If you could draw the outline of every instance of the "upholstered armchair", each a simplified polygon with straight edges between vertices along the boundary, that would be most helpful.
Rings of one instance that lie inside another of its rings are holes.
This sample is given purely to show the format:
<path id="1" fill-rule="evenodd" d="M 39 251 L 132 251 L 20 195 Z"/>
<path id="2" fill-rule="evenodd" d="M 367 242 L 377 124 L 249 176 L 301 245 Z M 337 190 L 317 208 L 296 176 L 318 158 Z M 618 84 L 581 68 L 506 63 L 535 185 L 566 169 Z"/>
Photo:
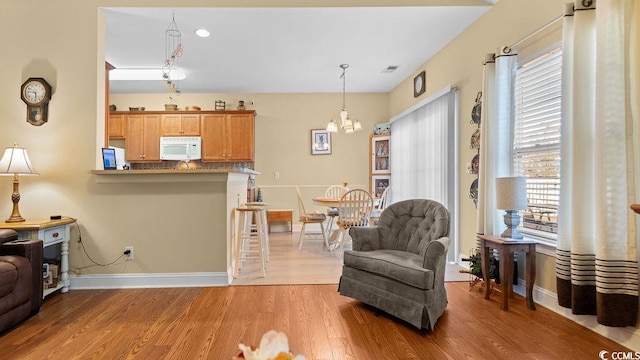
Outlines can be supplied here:
<path id="1" fill-rule="evenodd" d="M 343 270 L 339 286 L 339 294 L 353 298 L 390 314 L 420 329 L 433 329 L 437 321 L 444 311 L 448 303 L 444 281 L 447 253 L 449 245 L 449 234 L 450 222 L 448 210 L 441 204 L 431 200 L 414 199 L 397 202 L 391 205 L 382 212 L 377 227 L 355 227 L 350 230 L 354 250 L 345 250 Z"/>
<path id="2" fill-rule="evenodd" d="M 42 304 L 43 292 L 42 268 L 43 260 L 43 245 L 41 240 L 35 240 L 17 241 L 18 235 L 15 231 L 7 229 L 0 229 L 0 333 L 39 311 Z"/>

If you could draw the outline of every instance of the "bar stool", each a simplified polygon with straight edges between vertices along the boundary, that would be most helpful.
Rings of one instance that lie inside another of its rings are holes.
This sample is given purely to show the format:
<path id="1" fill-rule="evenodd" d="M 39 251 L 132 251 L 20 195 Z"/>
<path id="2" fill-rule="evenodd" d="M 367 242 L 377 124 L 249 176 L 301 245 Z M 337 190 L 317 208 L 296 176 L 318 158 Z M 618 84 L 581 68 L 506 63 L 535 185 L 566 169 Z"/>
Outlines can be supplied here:
<path id="1" fill-rule="evenodd" d="M 242 205 L 244 206 L 251 207 L 263 207 L 265 211 L 260 213 L 263 215 L 262 222 L 262 226 L 263 226 L 262 230 L 265 240 L 265 248 L 264 246 L 265 254 L 265 261 L 268 262 L 270 253 L 269 237 L 268 224 L 267 203 L 263 202 L 248 202 Z M 249 220 L 251 224 L 251 231 L 257 233 L 257 228 L 258 224 L 253 224 L 251 220 Z M 253 219 L 250 216 L 249 219 Z"/>
<path id="2" fill-rule="evenodd" d="M 266 207 L 262 206 L 243 206 L 234 208 L 234 219 L 237 211 L 239 216 L 238 227 L 235 238 L 234 251 L 234 258 L 233 277 L 237 279 L 238 273 L 242 266 L 242 262 L 247 259 L 258 259 L 259 263 L 261 267 L 262 277 L 266 277 L 266 261 L 265 256 L 267 252 L 266 248 L 268 244 L 265 231 L 266 227 Z M 252 232 L 251 220 L 254 214 L 256 219 L 255 234 Z M 250 248 L 253 244 L 257 249 L 253 250 Z M 257 253 L 255 256 L 251 253 Z"/>

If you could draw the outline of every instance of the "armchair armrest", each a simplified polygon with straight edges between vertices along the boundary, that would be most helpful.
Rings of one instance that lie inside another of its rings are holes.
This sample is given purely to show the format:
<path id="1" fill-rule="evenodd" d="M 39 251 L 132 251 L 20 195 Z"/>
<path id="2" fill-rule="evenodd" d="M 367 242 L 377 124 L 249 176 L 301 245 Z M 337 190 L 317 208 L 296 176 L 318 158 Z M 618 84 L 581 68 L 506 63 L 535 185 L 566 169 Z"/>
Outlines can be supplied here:
<path id="1" fill-rule="evenodd" d="M 352 244 L 353 250 L 358 251 L 367 251 L 376 250 L 381 248 L 381 240 L 380 235 L 379 228 L 375 227 L 351 227 L 349 233 L 352 238 Z"/>
<path id="2" fill-rule="evenodd" d="M 33 293 L 31 313 L 37 313 L 42 305 L 43 291 L 43 279 L 42 275 L 43 257 L 43 244 L 42 240 L 30 240 L 22 241 L 18 240 L 18 241 L 7 242 L 0 245 L 0 255 L 12 255 L 24 257 L 28 259 L 30 263 L 32 272 Z"/>
<path id="3" fill-rule="evenodd" d="M 444 286 L 444 281 L 446 269 L 446 264 L 447 254 L 450 242 L 449 237 L 443 237 L 436 240 L 433 240 L 428 243 L 424 252 L 419 252 L 424 255 L 423 266 L 424 268 L 432 270 L 434 273 L 434 286 Z"/>

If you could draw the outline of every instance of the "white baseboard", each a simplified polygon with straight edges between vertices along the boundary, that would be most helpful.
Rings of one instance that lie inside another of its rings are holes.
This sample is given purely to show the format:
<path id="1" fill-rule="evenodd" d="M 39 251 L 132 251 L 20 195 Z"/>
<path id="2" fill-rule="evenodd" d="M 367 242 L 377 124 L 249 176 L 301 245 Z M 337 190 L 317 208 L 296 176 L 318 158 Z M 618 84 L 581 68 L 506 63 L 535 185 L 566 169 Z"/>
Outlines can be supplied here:
<path id="1" fill-rule="evenodd" d="M 535 303 L 548 309 L 585 327 L 634 351 L 640 351 L 640 329 L 633 327 L 626 327 L 622 328 L 616 327 L 608 327 L 597 323 L 596 316 L 592 315 L 576 315 L 572 314 L 570 309 L 565 308 L 558 305 L 557 294 L 543 288 L 534 285 L 533 294 L 533 298 Z M 525 282 L 519 278 L 519 284 L 514 286 L 514 292 L 525 297 Z M 602 349 L 611 352 L 618 351 L 622 351 L 622 349 Z"/>
<path id="2" fill-rule="evenodd" d="M 228 274 L 223 272 L 205 272 L 201 273 L 177 273 L 121 274 L 70 275 L 70 290 L 97 289 L 113 289 L 136 288 L 158 288 L 181 287 L 196 287 L 227 286 L 230 284 Z"/>

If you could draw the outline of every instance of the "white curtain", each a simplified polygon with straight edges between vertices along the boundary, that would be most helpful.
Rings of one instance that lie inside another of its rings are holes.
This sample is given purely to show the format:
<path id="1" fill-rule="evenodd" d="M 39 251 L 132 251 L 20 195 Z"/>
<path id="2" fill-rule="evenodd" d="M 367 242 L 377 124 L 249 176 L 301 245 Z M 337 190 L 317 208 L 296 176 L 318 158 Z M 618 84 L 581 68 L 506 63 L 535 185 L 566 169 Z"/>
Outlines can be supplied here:
<path id="1" fill-rule="evenodd" d="M 632 109 L 637 83 L 628 75 L 638 59 L 633 17 L 635 0 L 608 0 L 599 2 L 596 10 L 595 1 L 577 1 L 573 4 L 568 4 L 563 27 L 563 96 L 561 163 L 561 191 L 558 215 L 558 231 L 556 272 L 559 304 L 572 309 L 573 314 L 595 314 L 599 323 L 609 326 L 635 326 L 638 312 L 638 274 L 636 216 L 628 206 L 639 201 L 636 192 L 638 153 L 634 140 L 640 118 Z"/>
<path id="2" fill-rule="evenodd" d="M 391 122 L 391 182 L 393 189 L 393 202 L 409 199 L 430 199 L 440 202 L 451 211 L 451 205 L 450 196 L 453 192 L 451 170 L 454 160 L 452 156 L 453 143 L 452 139 L 453 131 L 451 116 L 453 112 L 451 101 L 452 92 L 450 92 Z"/>
<path id="3" fill-rule="evenodd" d="M 499 177 L 512 176 L 512 149 L 513 127 L 514 88 L 516 64 L 516 54 L 508 47 L 502 47 L 497 54 L 489 54 L 485 57 L 483 75 L 483 98 L 480 131 L 480 161 L 478 183 L 478 201 L 477 234 L 501 234 L 505 228 L 502 214 L 496 209 L 495 200 L 495 179 Z"/>

